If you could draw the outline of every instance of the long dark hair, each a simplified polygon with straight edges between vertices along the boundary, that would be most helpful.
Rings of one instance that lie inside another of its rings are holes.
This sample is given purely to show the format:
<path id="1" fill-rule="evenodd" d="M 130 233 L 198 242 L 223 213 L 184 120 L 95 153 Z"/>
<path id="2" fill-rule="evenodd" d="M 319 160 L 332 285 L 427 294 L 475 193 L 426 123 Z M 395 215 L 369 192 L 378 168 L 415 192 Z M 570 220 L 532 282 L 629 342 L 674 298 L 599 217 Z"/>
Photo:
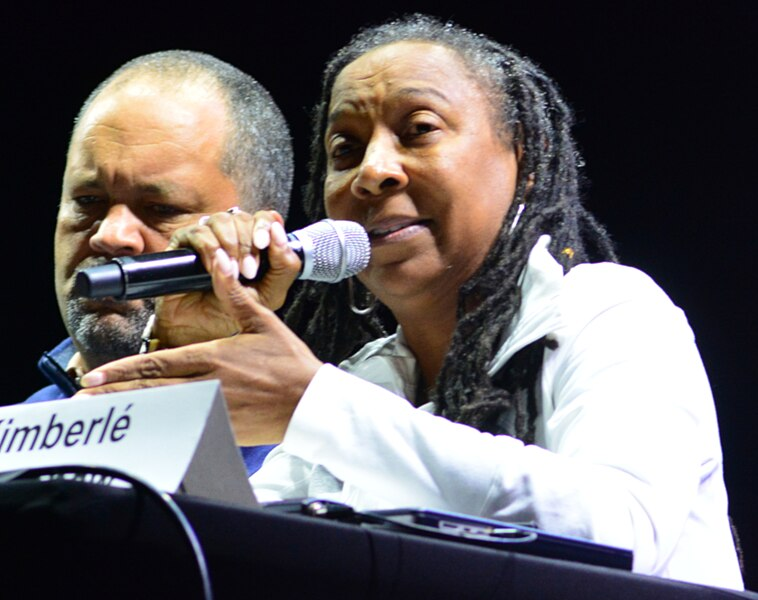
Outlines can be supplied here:
<path id="1" fill-rule="evenodd" d="M 305 195 L 305 210 L 312 221 L 324 218 L 323 190 L 327 159 L 323 141 L 330 96 L 335 79 L 344 67 L 372 49 L 399 41 L 426 41 L 454 49 L 490 96 L 498 123 L 522 149 L 514 201 L 494 243 L 479 270 L 459 289 L 457 324 L 447 355 L 431 394 L 440 415 L 485 431 L 510 434 L 532 443 L 536 413 L 535 387 L 548 341 L 540 340 L 519 351 L 497 375 L 491 377 L 486 370 L 499 344 L 518 311 L 521 301 L 518 279 L 539 236 L 551 235 L 550 251 L 567 271 L 576 264 L 593 260 L 616 260 L 609 236 L 579 202 L 579 157 L 571 132 L 573 115 L 554 82 L 538 67 L 509 48 L 459 26 L 422 15 L 412 15 L 361 31 L 329 61 L 324 72 L 321 99 L 314 111 L 309 183 Z M 349 310 L 346 285 L 306 284 L 299 290 L 285 318 L 323 361 L 339 362 L 365 342 L 395 327 L 388 310 L 378 310 L 370 318 L 358 317 Z M 513 409 L 516 418 L 504 418 Z M 518 214 L 518 225 L 511 230 Z"/>

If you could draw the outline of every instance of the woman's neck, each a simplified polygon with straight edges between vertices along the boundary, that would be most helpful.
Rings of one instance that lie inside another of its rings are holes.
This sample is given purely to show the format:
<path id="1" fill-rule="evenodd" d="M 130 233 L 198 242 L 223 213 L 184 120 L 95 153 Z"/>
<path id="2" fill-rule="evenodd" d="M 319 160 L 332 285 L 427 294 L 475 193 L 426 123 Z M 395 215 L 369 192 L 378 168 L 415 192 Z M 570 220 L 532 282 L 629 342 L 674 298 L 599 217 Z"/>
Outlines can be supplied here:
<path id="1" fill-rule="evenodd" d="M 428 304 L 423 311 L 411 311 L 406 314 L 395 314 L 396 319 L 402 327 L 407 344 L 417 359 L 423 380 L 422 385 L 427 389 L 431 389 L 435 383 L 449 349 L 452 336 L 456 326 L 456 308 L 454 304 L 449 306 L 436 305 L 433 310 Z"/>

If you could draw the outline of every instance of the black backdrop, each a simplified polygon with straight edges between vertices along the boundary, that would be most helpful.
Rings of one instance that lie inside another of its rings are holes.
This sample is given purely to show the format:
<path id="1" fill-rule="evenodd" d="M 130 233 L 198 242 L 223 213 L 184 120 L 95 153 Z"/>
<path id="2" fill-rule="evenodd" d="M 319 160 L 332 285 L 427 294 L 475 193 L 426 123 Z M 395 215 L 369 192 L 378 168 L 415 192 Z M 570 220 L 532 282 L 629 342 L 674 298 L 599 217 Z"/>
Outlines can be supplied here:
<path id="1" fill-rule="evenodd" d="M 758 533 L 752 488 L 756 414 L 754 403 L 758 357 L 752 338 L 757 331 L 753 299 L 756 279 L 751 264 L 756 248 L 753 233 L 758 219 L 752 178 L 757 166 L 754 80 L 756 76 L 758 6 L 750 0 L 713 2 L 609 2 L 603 7 L 541 0 L 477 6 L 469 2 L 300 3 L 252 0 L 238 5 L 217 1 L 195 8 L 131 2 L 4 5 L 0 17 L 3 51 L 4 150 L 2 189 L 5 311 L 6 385 L 1 403 L 16 403 L 44 383 L 33 367 L 38 355 L 64 336 L 54 298 L 52 278 L 52 236 L 68 134 L 79 105 L 95 85 L 126 60 L 143 53 L 174 47 L 207 51 L 251 73 L 271 91 L 290 122 L 296 141 L 298 186 L 303 182 L 307 147 L 309 108 L 316 99 L 322 63 L 361 25 L 413 10 L 446 17 L 512 45 L 541 64 L 559 83 L 579 116 L 576 134 L 587 163 L 587 203 L 614 235 L 623 261 L 649 272 L 688 314 L 712 382 L 719 414 L 732 513 L 740 530 L 746 554 L 748 587 L 758 590 Z M 291 228 L 302 224 L 300 213 L 291 212 Z"/>

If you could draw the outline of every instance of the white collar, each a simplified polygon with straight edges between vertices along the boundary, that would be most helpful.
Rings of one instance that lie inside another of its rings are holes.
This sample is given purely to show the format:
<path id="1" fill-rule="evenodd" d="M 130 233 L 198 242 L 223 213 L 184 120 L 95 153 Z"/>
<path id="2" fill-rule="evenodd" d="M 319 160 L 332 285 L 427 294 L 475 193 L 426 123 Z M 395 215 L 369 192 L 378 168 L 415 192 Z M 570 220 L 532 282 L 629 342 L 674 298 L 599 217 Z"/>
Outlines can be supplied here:
<path id="1" fill-rule="evenodd" d="M 548 248 L 550 237 L 545 235 L 540 238 L 531 251 L 525 268 L 520 279 L 522 302 L 513 324 L 491 362 L 488 371 L 493 376 L 515 353 L 527 345 L 556 330 L 561 320 L 556 300 L 563 285 L 563 268 L 550 254 Z M 415 357 L 406 345 L 403 330 L 399 326 L 395 335 L 370 342 L 354 355 L 341 363 L 340 367 L 377 384 L 414 402 L 418 366 Z"/>
<path id="2" fill-rule="evenodd" d="M 501 346 L 493 358 L 488 369 L 489 375 L 495 375 L 515 353 L 529 344 L 554 331 L 560 323 L 560 314 L 555 300 L 561 291 L 563 283 L 563 268 L 548 251 L 550 236 L 542 235 L 532 249 L 525 268 L 521 276 L 521 290 L 522 298 L 519 310 Z"/>

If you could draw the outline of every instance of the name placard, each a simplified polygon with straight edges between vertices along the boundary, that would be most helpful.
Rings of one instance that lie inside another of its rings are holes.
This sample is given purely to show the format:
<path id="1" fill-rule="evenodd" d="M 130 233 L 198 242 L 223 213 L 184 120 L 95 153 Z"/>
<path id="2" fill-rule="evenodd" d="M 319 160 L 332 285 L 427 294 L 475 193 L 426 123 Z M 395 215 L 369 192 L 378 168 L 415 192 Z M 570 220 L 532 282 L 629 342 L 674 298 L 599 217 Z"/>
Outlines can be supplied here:
<path id="1" fill-rule="evenodd" d="M 120 470 L 170 493 L 181 492 L 247 506 L 257 506 L 247 475 L 243 460 L 235 443 L 219 381 L 215 380 L 160 387 L 89 397 L 4 407 L 0 408 L 0 472 L 69 465 L 101 466 Z"/>

